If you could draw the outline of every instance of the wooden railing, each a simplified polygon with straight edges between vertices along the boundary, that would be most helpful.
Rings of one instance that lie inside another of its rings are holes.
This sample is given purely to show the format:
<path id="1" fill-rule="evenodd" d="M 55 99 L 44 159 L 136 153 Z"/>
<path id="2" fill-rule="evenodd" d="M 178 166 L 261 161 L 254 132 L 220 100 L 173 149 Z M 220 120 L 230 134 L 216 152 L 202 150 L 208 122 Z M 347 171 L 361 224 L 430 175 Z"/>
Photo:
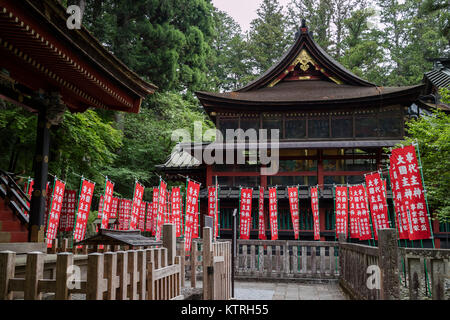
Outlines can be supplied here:
<path id="1" fill-rule="evenodd" d="M 447 284 L 450 280 L 450 249 L 424 249 L 398 248 L 397 234 L 395 229 L 381 229 L 379 233 L 378 247 L 373 247 L 345 242 L 344 235 L 341 235 L 339 243 L 340 265 L 341 272 L 339 284 L 353 299 L 376 300 L 380 299 L 393 300 L 412 300 L 425 299 L 450 300 L 450 292 L 445 290 Z"/>
<path id="2" fill-rule="evenodd" d="M 0 299 L 13 299 L 13 292 L 23 292 L 24 299 L 35 300 L 41 300 L 44 293 L 54 293 L 54 299 L 61 300 L 71 300 L 73 294 L 85 294 L 87 300 L 146 300 L 181 299 L 181 260 L 179 256 L 175 257 L 175 231 L 173 225 L 164 225 L 163 238 L 164 247 L 160 248 L 89 254 L 87 264 L 87 274 L 84 280 L 80 274 L 72 273 L 74 253 L 58 253 L 56 260 L 56 271 L 54 277 L 45 279 L 43 275 L 45 254 L 40 252 L 27 253 L 27 258 L 24 278 L 15 278 L 16 253 L 10 251 L 0 252 Z"/>
<path id="3" fill-rule="evenodd" d="M 24 225 L 28 225 L 29 221 L 29 217 L 24 213 L 30 211 L 30 207 L 29 202 L 31 201 L 28 197 L 23 191 L 16 183 L 10 174 L 0 169 L 0 197 L 5 198 L 6 202 L 11 209 L 18 218 Z"/>
<path id="4" fill-rule="evenodd" d="M 279 240 L 238 240 L 237 255 L 235 258 L 235 274 L 237 278 L 254 278 L 277 279 L 281 278 L 290 279 L 294 278 L 313 279 L 337 279 L 339 274 L 339 270 L 338 266 L 339 260 L 337 249 L 337 242 L 327 242 Z"/>

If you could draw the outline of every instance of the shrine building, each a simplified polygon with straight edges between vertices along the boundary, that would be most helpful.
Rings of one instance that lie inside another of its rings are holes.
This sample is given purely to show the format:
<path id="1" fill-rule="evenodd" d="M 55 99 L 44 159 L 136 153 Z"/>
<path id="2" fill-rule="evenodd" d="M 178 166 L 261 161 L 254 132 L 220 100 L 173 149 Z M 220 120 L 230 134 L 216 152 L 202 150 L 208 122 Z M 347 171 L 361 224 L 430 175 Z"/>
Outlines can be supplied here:
<path id="1" fill-rule="evenodd" d="M 218 147 L 226 150 L 231 148 L 245 157 L 245 164 L 205 164 L 199 156 L 211 143 L 181 143 L 166 163 L 157 167 L 170 180 L 187 176 L 202 183 L 200 199 L 201 216 L 207 214 L 207 186 L 213 186 L 216 182 L 220 185 L 219 201 L 221 237 L 229 238 L 231 234 L 233 209 L 239 207 L 239 187 L 253 187 L 251 239 L 258 239 L 258 186 L 265 186 L 265 211 L 267 239 L 271 239 L 268 215 L 268 187 L 277 186 L 278 204 L 278 233 L 280 239 L 294 239 L 286 187 L 299 185 L 300 201 L 300 240 L 313 240 L 313 222 L 308 187 L 319 185 L 319 203 L 321 240 L 335 240 L 335 222 L 332 190 L 334 185 L 364 183 L 364 174 L 379 170 L 386 171 L 389 149 L 402 141 L 405 134 L 405 123 L 410 113 L 410 108 L 423 92 L 424 85 L 401 87 L 381 87 L 362 79 L 345 68 L 326 53 L 314 40 L 304 22 L 294 43 L 277 63 L 251 83 L 236 91 L 220 93 L 208 92 L 195 92 L 209 117 L 225 138 L 227 129 L 279 129 L 279 171 L 274 175 L 261 175 L 261 163 L 253 159 L 245 144 L 235 144 L 225 141 Z M 391 202 L 390 213 L 392 219 L 394 214 Z M 272 142 L 270 134 L 268 140 L 269 149 Z M 439 228 L 437 223 L 433 229 Z"/>

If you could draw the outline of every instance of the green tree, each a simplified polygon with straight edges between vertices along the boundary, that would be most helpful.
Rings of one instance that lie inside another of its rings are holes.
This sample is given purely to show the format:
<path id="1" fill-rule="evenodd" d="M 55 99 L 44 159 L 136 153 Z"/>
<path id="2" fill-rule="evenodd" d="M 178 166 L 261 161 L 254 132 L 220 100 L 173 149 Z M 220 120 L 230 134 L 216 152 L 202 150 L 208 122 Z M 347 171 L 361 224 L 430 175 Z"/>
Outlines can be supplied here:
<path id="1" fill-rule="evenodd" d="M 450 152 L 450 116 L 441 111 L 436 110 L 431 116 L 422 116 L 416 120 L 412 120 L 407 123 L 407 128 L 408 136 L 406 139 L 406 143 L 417 141 L 419 146 L 424 178 L 427 191 L 428 201 L 432 211 L 436 215 L 440 222 L 446 222 L 450 221 L 450 200 L 449 196 L 450 188 Z"/>
<path id="2" fill-rule="evenodd" d="M 282 11 L 283 7 L 279 4 L 278 0 L 263 0 L 263 1 L 257 11 L 258 18 L 254 19 L 251 23 L 251 27 L 248 40 L 249 50 L 253 59 L 254 68 L 258 74 L 266 71 L 281 57 L 286 50 L 289 44 L 291 44 L 286 36 L 287 26 L 287 22 L 285 16 Z"/>

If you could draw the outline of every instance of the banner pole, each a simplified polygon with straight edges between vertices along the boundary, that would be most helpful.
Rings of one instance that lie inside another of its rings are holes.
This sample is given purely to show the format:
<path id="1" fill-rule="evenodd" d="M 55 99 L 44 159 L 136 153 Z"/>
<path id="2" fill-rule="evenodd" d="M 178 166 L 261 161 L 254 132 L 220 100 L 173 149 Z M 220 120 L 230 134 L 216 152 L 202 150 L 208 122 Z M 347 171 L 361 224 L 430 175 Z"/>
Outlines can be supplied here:
<path id="1" fill-rule="evenodd" d="M 427 191 L 426 187 L 423 173 L 423 169 L 420 154 L 419 145 L 416 139 L 416 143 L 415 146 L 417 146 L 417 153 L 418 157 L 419 167 L 421 174 L 422 182 L 422 186 L 424 191 L 424 195 L 427 208 L 427 214 L 429 222 L 430 234 L 432 242 L 433 248 L 434 249 L 435 248 L 434 237 L 431 221 L 431 216 L 428 203 L 427 196 Z"/>

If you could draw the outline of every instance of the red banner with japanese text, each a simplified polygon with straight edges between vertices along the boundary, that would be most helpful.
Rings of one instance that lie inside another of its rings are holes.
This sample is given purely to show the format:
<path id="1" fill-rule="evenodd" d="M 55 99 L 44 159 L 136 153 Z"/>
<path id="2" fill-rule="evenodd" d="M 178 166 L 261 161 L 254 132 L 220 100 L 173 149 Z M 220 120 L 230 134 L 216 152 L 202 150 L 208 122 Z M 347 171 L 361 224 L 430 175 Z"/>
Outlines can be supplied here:
<path id="1" fill-rule="evenodd" d="M 336 238 L 338 238 L 340 233 L 344 233 L 347 239 L 348 231 L 348 200 L 347 187 L 343 186 L 337 186 L 335 189 L 335 216 L 336 221 L 335 228 Z"/>
<path id="2" fill-rule="evenodd" d="M 93 194 L 95 186 L 95 183 L 89 181 L 83 178 L 82 180 L 78 202 L 77 212 L 76 212 L 74 232 L 73 239 L 76 241 L 80 241 L 84 239 L 86 231 L 87 222 L 89 215 Z"/>
<path id="3" fill-rule="evenodd" d="M 152 231 L 153 213 L 153 202 L 151 202 L 147 203 L 146 221 L 145 226 L 145 230 L 146 232 L 150 232 Z"/>
<path id="4" fill-rule="evenodd" d="M 350 186 L 349 189 L 349 193 L 350 209 L 349 213 L 350 221 L 350 238 L 354 238 L 359 239 L 360 235 L 359 228 L 358 215 L 357 217 L 356 204 L 358 200 L 359 202 L 359 197 L 357 193 L 357 189 L 356 186 Z"/>
<path id="5" fill-rule="evenodd" d="M 145 222 L 147 203 L 144 201 L 142 201 L 140 207 L 139 212 L 138 229 L 142 232 L 146 231 L 145 230 Z"/>
<path id="6" fill-rule="evenodd" d="M 311 205 L 313 216 L 313 224 L 314 236 L 314 240 L 320 240 L 320 229 L 319 214 L 318 193 L 318 189 L 317 187 L 313 187 L 310 191 L 311 195 Z"/>
<path id="7" fill-rule="evenodd" d="M 132 201 L 127 199 L 120 199 L 119 202 L 119 211 L 118 209 L 119 215 L 119 230 L 128 230 L 129 226 L 129 220 L 131 213 L 131 209 Z"/>
<path id="8" fill-rule="evenodd" d="M 277 190 L 274 186 L 274 188 L 269 188 L 269 210 L 270 218 L 271 236 L 271 240 L 277 240 L 278 238 L 278 230 L 277 209 Z"/>
<path id="9" fill-rule="evenodd" d="M 259 201 L 258 220 L 259 218 L 258 224 L 259 228 L 258 239 L 261 240 L 267 240 L 265 226 L 264 207 L 264 187 L 260 187 L 259 190 Z"/>
<path id="10" fill-rule="evenodd" d="M 355 188 L 354 198 L 355 204 L 355 209 L 358 223 L 359 233 L 359 240 L 368 240 L 372 238 L 370 219 L 368 208 L 368 201 L 364 185 L 356 185 Z"/>
<path id="11" fill-rule="evenodd" d="M 187 190 L 186 195 L 186 200 L 185 204 L 186 208 L 185 223 L 185 229 L 184 233 L 185 237 L 185 251 L 188 255 L 191 249 L 193 236 L 194 234 L 196 209 L 198 204 L 198 200 L 200 189 L 200 184 L 190 180 L 188 180 Z"/>
<path id="12" fill-rule="evenodd" d="M 161 239 L 162 227 L 165 221 L 165 212 L 164 212 L 166 205 L 166 200 L 167 184 L 162 180 L 161 179 L 160 183 L 158 195 L 157 215 L 156 230 L 155 240 L 158 241 Z"/>
<path id="13" fill-rule="evenodd" d="M 242 188 L 240 191 L 240 239 L 249 240 L 250 238 L 251 213 L 252 203 L 252 195 L 253 189 L 249 188 Z"/>
<path id="14" fill-rule="evenodd" d="M 218 195 L 217 193 L 218 191 L 216 187 L 208 187 L 208 215 L 213 218 L 214 232 L 212 237 L 217 238 L 218 234 Z"/>
<path id="15" fill-rule="evenodd" d="M 295 239 L 298 240 L 299 236 L 299 203 L 298 199 L 299 195 L 298 192 L 298 187 L 289 187 L 288 190 L 289 202 L 291 217 L 292 224 L 293 226 Z"/>
<path id="16" fill-rule="evenodd" d="M 181 188 L 179 187 L 174 187 L 173 189 L 172 187 L 171 198 L 172 223 L 175 225 L 176 233 L 176 237 L 181 237 L 182 235 L 182 229 L 183 225 L 182 218 L 181 192 Z"/>
<path id="17" fill-rule="evenodd" d="M 374 238 L 376 240 L 378 240 L 378 230 L 385 229 L 390 227 L 389 222 L 386 194 L 385 184 L 381 177 L 380 173 L 376 172 L 365 176 L 368 197 L 373 226 Z"/>
<path id="18" fill-rule="evenodd" d="M 153 203 L 152 212 L 152 235 L 155 236 L 156 234 L 157 214 L 159 198 L 159 186 L 158 188 L 154 187 L 153 190 L 153 198 L 152 205 Z"/>
<path id="19" fill-rule="evenodd" d="M 74 223 L 75 210 L 76 202 L 76 190 L 69 190 L 65 189 L 64 194 L 60 217 L 59 227 L 59 231 L 63 232 L 72 231 Z"/>
<path id="20" fill-rule="evenodd" d="M 34 181 L 35 180 L 31 179 L 32 178 L 28 179 L 25 190 L 24 191 L 28 196 L 29 199 L 31 199 L 33 189 Z M 29 214 L 29 212 L 25 210 L 24 209 L 24 213 L 27 217 Z M 26 201 L 28 207 L 30 208 L 30 202 Z"/>
<path id="21" fill-rule="evenodd" d="M 119 199 L 117 197 L 113 197 L 111 203 L 110 218 L 118 218 L 118 214 L 117 216 L 118 211 Z"/>
<path id="22" fill-rule="evenodd" d="M 47 247 L 50 248 L 52 247 L 52 240 L 56 238 L 60 216 L 63 200 L 65 188 L 65 183 L 62 181 L 55 178 L 52 197 L 50 207 L 49 220 L 47 224 L 47 231 L 46 235 L 47 243 Z"/>
<path id="23" fill-rule="evenodd" d="M 131 216 L 129 229 L 132 230 L 136 230 L 138 227 L 138 223 L 140 211 L 141 203 L 143 198 L 144 190 L 144 186 L 143 186 L 137 181 L 136 181 L 133 198 Z"/>
<path id="24" fill-rule="evenodd" d="M 423 183 L 416 154 L 415 146 L 411 145 L 405 147 L 393 149 L 390 158 L 391 187 L 395 193 L 396 209 L 400 206 L 401 218 L 401 224 L 404 230 L 403 231 L 407 230 L 409 240 L 430 239 L 431 233 L 428 216 L 427 206 L 424 192 Z"/>
<path id="25" fill-rule="evenodd" d="M 106 178 L 105 189 L 105 193 L 103 197 L 102 215 L 102 219 L 101 228 L 104 229 L 108 229 L 109 222 L 111 210 L 113 194 L 114 184 Z"/>

